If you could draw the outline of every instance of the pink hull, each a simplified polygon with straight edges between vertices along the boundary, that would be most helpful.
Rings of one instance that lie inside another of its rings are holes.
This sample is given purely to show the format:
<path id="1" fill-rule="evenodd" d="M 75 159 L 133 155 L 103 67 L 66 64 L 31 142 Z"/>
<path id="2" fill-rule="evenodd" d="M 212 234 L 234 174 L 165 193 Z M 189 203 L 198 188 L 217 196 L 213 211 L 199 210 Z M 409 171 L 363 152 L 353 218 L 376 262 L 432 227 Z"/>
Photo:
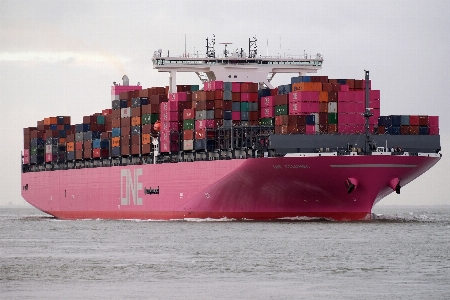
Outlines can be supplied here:
<path id="1" fill-rule="evenodd" d="M 223 218 L 265 220 L 284 218 L 304 217 L 325 218 L 339 220 L 360 220 L 370 218 L 371 210 L 374 204 L 393 191 L 391 184 L 399 178 L 401 187 L 418 177 L 438 162 L 439 157 L 412 156 L 374 156 L 334 156 L 269 158 L 187 162 L 147 165 L 137 165 L 23 173 L 22 178 L 22 195 L 24 199 L 37 208 L 58 218 L 65 219 L 156 219 L 162 220 L 194 218 Z M 352 192 L 348 194 L 346 183 L 349 178 L 357 184 Z M 145 194 L 151 189 L 158 193 Z"/>

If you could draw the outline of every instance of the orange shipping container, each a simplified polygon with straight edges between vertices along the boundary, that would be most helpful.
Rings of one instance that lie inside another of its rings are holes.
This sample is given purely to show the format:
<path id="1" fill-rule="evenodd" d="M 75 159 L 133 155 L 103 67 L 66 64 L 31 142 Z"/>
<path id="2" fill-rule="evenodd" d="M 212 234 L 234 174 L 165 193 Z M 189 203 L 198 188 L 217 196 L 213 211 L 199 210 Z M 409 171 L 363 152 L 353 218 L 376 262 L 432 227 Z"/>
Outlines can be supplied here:
<path id="1" fill-rule="evenodd" d="M 151 141 L 150 134 L 142 134 L 142 144 L 150 144 Z"/>
<path id="2" fill-rule="evenodd" d="M 57 123 L 57 118 L 55 117 L 51 117 L 49 118 L 50 120 L 50 125 L 56 125 Z"/>
<path id="3" fill-rule="evenodd" d="M 44 118 L 44 119 L 43 122 L 44 120 L 44 125 L 50 125 L 50 118 Z"/>
<path id="4" fill-rule="evenodd" d="M 120 137 L 113 137 L 111 141 L 112 143 L 112 147 L 119 147 L 120 145 Z"/>
<path id="5" fill-rule="evenodd" d="M 320 92 L 319 93 L 319 101 L 322 102 L 328 102 L 328 92 L 326 91 L 322 91 Z"/>
<path id="6" fill-rule="evenodd" d="M 139 126 L 141 123 L 141 117 L 137 116 L 136 117 L 132 117 L 131 122 L 131 126 Z"/>
<path id="7" fill-rule="evenodd" d="M 73 152 L 75 147 L 74 146 L 75 143 L 73 142 L 68 142 L 66 146 L 67 152 Z"/>

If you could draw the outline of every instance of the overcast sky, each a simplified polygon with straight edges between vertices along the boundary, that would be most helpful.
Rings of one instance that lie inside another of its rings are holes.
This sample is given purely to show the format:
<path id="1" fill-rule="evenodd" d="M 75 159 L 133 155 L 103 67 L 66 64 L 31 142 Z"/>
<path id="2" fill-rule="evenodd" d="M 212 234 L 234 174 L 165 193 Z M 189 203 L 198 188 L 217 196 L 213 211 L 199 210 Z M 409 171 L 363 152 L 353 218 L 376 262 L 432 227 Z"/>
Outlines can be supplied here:
<path id="1" fill-rule="evenodd" d="M 91 1 L 42 1 L 0 0 L 0 141 L 1 189 L 0 204 L 12 203 L 20 205 L 24 201 L 20 195 L 20 154 L 23 148 L 23 127 L 36 126 L 37 121 L 52 116 L 72 116 L 72 124 L 82 122 L 82 117 L 111 107 L 110 88 L 113 81 L 120 81 L 124 74 L 128 75 L 132 84 L 139 81 L 144 87 L 168 85 L 168 73 L 158 73 L 152 68 L 151 59 L 153 52 L 160 48 L 172 55 L 182 54 L 186 43 L 187 52 L 205 54 L 206 37 L 216 36 L 216 51 L 222 51 L 219 42 L 232 42 L 231 48 L 248 48 L 248 38 L 257 35 L 259 52 L 264 55 L 311 54 L 321 53 L 326 60 L 319 75 L 327 75 L 331 78 L 363 78 L 365 69 L 371 70 L 372 88 L 381 90 L 381 115 L 406 114 L 439 115 L 443 158 L 434 168 L 403 189 L 401 195 L 391 195 L 380 202 L 386 204 L 450 204 L 450 160 L 448 155 L 450 147 L 450 92 L 448 71 L 450 67 L 450 1 L 375 0 L 317 1 L 231 1 Z M 178 84 L 200 84 L 195 75 L 178 75 Z M 289 83 L 289 77 L 275 76 L 273 85 Z"/>

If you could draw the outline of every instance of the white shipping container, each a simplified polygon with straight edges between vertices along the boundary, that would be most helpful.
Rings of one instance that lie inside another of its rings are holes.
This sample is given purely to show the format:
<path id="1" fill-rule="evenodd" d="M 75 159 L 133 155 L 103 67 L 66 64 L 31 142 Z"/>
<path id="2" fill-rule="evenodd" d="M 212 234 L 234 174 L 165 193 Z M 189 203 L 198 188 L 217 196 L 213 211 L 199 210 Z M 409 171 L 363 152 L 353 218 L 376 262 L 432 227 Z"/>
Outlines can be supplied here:
<path id="1" fill-rule="evenodd" d="M 131 117 L 131 109 L 127 107 L 128 108 L 121 108 L 121 118 Z"/>
<path id="2" fill-rule="evenodd" d="M 183 150 L 186 151 L 193 150 L 193 140 L 183 140 Z"/>
<path id="3" fill-rule="evenodd" d="M 328 113 L 337 113 L 337 102 L 328 102 Z"/>

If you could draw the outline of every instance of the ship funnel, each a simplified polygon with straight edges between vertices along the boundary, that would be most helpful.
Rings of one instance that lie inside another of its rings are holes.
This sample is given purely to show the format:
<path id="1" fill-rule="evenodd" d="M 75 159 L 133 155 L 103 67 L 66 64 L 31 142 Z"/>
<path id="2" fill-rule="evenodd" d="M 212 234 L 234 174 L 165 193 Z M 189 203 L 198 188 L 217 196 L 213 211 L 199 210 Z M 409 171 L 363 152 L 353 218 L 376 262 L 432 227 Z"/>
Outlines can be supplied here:
<path id="1" fill-rule="evenodd" d="M 347 178 L 346 183 L 346 185 L 348 193 L 349 194 L 355 190 L 358 184 L 358 181 L 354 178 Z"/>
<path id="2" fill-rule="evenodd" d="M 389 186 L 398 194 L 400 194 L 401 187 L 400 183 L 400 179 L 398 178 L 394 178 L 389 182 Z"/>
<path id="3" fill-rule="evenodd" d="M 129 79 L 127 75 L 124 75 L 122 78 L 123 82 L 123 86 L 129 86 Z"/>

